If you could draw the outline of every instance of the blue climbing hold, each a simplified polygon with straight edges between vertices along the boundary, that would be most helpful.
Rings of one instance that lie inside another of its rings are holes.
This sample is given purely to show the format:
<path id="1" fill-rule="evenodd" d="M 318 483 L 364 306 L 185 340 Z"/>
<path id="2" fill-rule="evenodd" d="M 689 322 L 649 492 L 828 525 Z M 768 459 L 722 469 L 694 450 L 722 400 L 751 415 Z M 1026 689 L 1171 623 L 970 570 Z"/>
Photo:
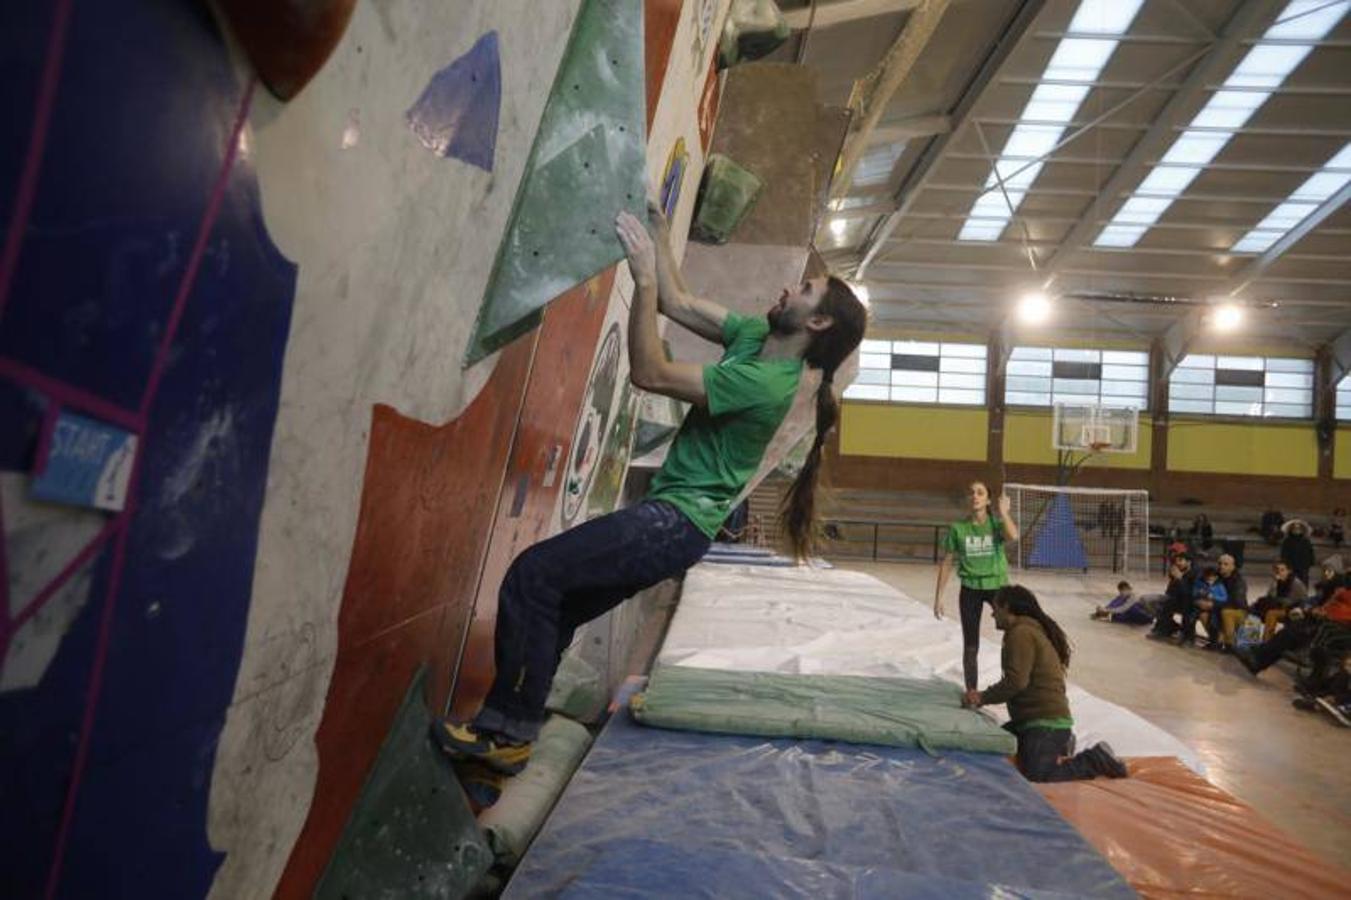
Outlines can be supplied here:
<path id="1" fill-rule="evenodd" d="M 453 156 L 487 171 L 492 172 L 501 100 L 501 74 L 498 36 L 494 30 L 481 37 L 468 52 L 436 73 L 406 115 L 408 125 L 424 146 L 443 157 Z"/>

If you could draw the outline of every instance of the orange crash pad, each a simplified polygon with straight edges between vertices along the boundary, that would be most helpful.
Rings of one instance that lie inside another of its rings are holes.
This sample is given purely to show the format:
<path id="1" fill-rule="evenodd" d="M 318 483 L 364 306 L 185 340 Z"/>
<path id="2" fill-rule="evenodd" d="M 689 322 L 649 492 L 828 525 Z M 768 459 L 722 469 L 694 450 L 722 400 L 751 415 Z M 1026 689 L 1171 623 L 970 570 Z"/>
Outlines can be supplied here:
<path id="1" fill-rule="evenodd" d="M 1238 898 L 1346 898 L 1351 890 L 1351 872 L 1322 859 L 1231 795 L 1202 778 L 1171 756 L 1129 759 L 1131 778 L 1036 785 L 1048 802 L 1095 847 L 1143 898 L 1215 897 Z"/>

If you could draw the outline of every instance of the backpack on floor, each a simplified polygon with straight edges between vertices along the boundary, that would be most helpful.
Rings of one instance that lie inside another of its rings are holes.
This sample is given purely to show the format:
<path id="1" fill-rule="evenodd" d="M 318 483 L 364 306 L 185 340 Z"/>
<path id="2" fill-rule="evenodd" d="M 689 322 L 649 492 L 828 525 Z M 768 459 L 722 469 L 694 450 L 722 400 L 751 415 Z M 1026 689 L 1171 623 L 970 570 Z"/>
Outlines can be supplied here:
<path id="1" fill-rule="evenodd" d="M 1235 644 L 1237 648 L 1246 649 L 1262 643 L 1263 635 L 1263 624 L 1261 619 L 1253 615 L 1248 615 L 1235 632 Z"/>

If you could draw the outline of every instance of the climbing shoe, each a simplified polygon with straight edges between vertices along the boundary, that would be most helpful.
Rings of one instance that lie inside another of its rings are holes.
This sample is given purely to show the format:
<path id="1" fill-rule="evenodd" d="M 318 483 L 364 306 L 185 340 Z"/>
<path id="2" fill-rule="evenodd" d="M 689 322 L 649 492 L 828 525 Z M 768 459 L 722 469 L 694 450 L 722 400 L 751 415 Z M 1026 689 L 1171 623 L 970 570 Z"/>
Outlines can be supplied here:
<path id="1" fill-rule="evenodd" d="M 529 743 L 516 744 L 502 741 L 477 731 L 469 724 L 442 720 L 432 723 L 432 737 L 443 752 L 455 760 L 474 760 L 501 774 L 514 775 L 523 771 L 529 759 L 531 748 Z"/>

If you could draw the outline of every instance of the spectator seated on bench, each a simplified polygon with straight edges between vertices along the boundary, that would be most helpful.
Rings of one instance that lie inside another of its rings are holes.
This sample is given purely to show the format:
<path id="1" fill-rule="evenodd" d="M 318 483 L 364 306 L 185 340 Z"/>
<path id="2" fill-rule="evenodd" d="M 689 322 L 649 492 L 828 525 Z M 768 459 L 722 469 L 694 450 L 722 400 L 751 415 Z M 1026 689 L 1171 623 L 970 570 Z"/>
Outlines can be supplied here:
<path id="1" fill-rule="evenodd" d="M 1291 566 L 1283 560 L 1273 563 L 1272 570 L 1273 578 L 1266 592 L 1252 607 L 1252 613 L 1263 621 L 1263 640 L 1270 640 L 1275 633 L 1278 625 L 1285 620 L 1291 609 L 1307 605 L 1308 593 L 1306 586 L 1295 574 Z"/>
<path id="2" fill-rule="evenodd" d="M 1241 662 L 1252 674 L 1257 675 L 1277 662 L 1289 651 L 1309 647 L 1310 671 L 1301 678 L 1299 684 L 1302 693 L 1316 692 L 1329 681 L 1342 659 L 1351 648 L 1351 587 L 1341 586 L 1327 603 L 1310 607 L 1288 617 L 1287 624 L 1272 637 L 1254 648 L 1240 648 L 1234 652 Z"/>
<path id="3" fill-rule="evenodd" d="M 1220 649 L 1228 651 L 1234 648 L 1237 628 L 1249 614 L 1248 605 L 1248 589 L 1246 580 L 1238 569 L 1236 559 L 1232 554 L 1226 553 L 1219 556 L 1218 565 L 1220 581 L 1224 586 L 1228 596 L 1227 603 L 1219 610 L 1220 640 Z"/>
<path id="4" fill-rule="evenodd" d="M 1321 579 L 1314 584 L 1312 597 L 1310 599 L 1311 605 L 1320 605 L 1328 601 L 1339 587 L 1351 585 L 1351 579 L 1348 575 L 1342 556 L 1337 553 L 1326 558 L 1321 565 Z"/>
<path id="5" fill-rule="evenodd" d="M 1172 558 L 1163 602 L 1159 604 L 1153 627 L 1146 636 L 1157 640 L 1167 640 L 1176 636 L 1183 629 L 1176 619 L 1180 618 L 1184 621 L 1192 614 L 1193 606 L 1192 596 L 1198 573 L 1193 567 L 1191 557 L 1186 553 L 1177 553 Z"/>

